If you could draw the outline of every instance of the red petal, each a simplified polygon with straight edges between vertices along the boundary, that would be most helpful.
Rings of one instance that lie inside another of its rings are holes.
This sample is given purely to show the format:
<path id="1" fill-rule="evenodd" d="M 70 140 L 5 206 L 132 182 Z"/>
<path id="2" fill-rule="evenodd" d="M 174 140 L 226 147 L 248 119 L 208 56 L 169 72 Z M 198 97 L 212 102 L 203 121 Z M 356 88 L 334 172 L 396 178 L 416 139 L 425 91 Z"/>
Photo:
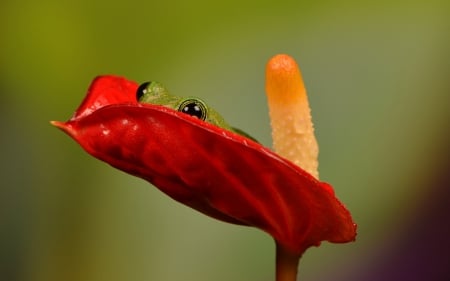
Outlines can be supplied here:
<path id="1" fill-rule="evenodd" d="M 73 119 L 87 115 L 104 106 L 113 104 L 132 103 L 137 104 L 136 97 L 136 91 L 138 87 L 137 83 L 118 76 L 108 75 L 104 76 L 98 76 L 93 80 L 85 98 L 75 113 Z"/>
<path id="2" fill-rule="evenodd" d="M 212 217 L 228 222 L 257 227 L 271 234 L 278 243 L 294 253 L 301 253 L 310 246 L 319 244 L 324 240 L 337 243 L 354 241 L 356 233 L 356 227 L 349 212 L 336 198 L 331 186 L 316 179 L 300 168 L 266 148 L 241 136 L 167 108 L 159 106 L 138 104 L 129 99 L 134 93 L 137 84 L 120 82 L 129 92 L 124 93 L 115 88 L 112 97 L 106 96 L 106 92 L 109 87 L 93 85 L 88 96 L 78 110 L 74 118 L 66 123 L 55 124 L 74 138 L 87 152 L 121 170 L 147 180 L 174 199 Z M 112 104 L 116 99 L 127 104 Z M 101 89 L 101 94 L 97 93 L 94 89 Z"/>

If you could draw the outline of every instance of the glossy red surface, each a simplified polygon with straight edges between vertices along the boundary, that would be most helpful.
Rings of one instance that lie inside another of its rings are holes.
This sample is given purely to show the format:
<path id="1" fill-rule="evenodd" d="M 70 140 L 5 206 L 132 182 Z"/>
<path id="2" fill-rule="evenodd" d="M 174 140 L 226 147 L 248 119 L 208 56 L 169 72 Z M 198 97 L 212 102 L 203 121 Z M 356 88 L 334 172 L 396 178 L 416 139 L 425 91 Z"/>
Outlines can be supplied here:
<path id="1" fill-rule="evenodd" d="M 137 103 L 135 99 L 136 83 L 114 76 L 103 76 L 94 80 L 85 99 L 71 119 L 66 122 L 53 123 L 67 133 L 83 147 L 91 155 L 121 170 L 146 180 L 174 199 L 207 215 L 226 222 L 257 227 L 270 234 L 277 242 L 290 252 L 300 254 L 310 246 L 318 245 L 325 240 L 338 243 L 353 241 L 356 235 L 356 227 L 348 210 L 335 196 L 332 188 L 329 184 L 319 181 L 303 170 L 265 147 L 244 137 L 168 108 L 154 105 Z"/>

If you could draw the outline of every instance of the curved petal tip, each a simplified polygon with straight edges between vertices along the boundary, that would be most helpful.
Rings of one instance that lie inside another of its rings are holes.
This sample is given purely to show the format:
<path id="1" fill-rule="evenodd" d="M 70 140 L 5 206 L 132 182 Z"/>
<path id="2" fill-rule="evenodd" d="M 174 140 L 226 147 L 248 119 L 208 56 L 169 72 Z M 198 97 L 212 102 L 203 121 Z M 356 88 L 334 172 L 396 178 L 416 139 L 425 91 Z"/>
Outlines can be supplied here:
<path id="1" fill-rule="evenodd" d="M 73 137 L 75 136 L 77 132 L 68 122 L 54 121 L 50 121 L 50 124 L 60 129 L 64 132 L 68 134 L 68 135 Z"/>

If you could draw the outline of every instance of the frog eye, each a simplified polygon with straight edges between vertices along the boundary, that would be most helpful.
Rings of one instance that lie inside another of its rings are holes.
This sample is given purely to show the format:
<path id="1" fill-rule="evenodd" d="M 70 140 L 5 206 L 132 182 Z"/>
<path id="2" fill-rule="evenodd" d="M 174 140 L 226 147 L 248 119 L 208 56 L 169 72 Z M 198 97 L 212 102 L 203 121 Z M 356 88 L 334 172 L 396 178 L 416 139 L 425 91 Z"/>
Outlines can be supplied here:
<path id="1" fill-rule="evenodd" d="M 197 99 L 187 99 L 182 102 L 178 108 L 178 111 L 187 114 L 191 116 L 196 117 L 202 120 L 206 120 L 207 111 L 206 106 L 201 100 Z"/>
<path id="2" fill-rule="evenodd" d="M 140 100 L 148 91 L 148 86 L 152 83 L 150 82 L 144 82 L 146 83 L 142 83 L 138 88 L 136 92 L 136 97 L 137 101 L 141 101 Z"/>

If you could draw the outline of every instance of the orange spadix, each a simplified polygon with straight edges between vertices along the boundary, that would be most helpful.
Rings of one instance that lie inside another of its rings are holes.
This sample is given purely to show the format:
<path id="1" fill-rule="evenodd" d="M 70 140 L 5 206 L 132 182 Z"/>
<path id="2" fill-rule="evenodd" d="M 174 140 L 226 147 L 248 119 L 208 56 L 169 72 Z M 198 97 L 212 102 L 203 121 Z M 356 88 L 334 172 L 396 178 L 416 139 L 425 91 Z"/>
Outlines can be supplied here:
<path id="1" fill-rule="evenodd" d="M 291 161 L 318 179 L 318 145 L 314 134 L 314 130 L 307 95 L 301 74 L 298 65 L 292 57 L 284 54 L 279 54 L 270 59 L 266 67 L 266 91 L 268 99 L 269 113 L 271 121 L 273 145 L 275 152 Z"/>

